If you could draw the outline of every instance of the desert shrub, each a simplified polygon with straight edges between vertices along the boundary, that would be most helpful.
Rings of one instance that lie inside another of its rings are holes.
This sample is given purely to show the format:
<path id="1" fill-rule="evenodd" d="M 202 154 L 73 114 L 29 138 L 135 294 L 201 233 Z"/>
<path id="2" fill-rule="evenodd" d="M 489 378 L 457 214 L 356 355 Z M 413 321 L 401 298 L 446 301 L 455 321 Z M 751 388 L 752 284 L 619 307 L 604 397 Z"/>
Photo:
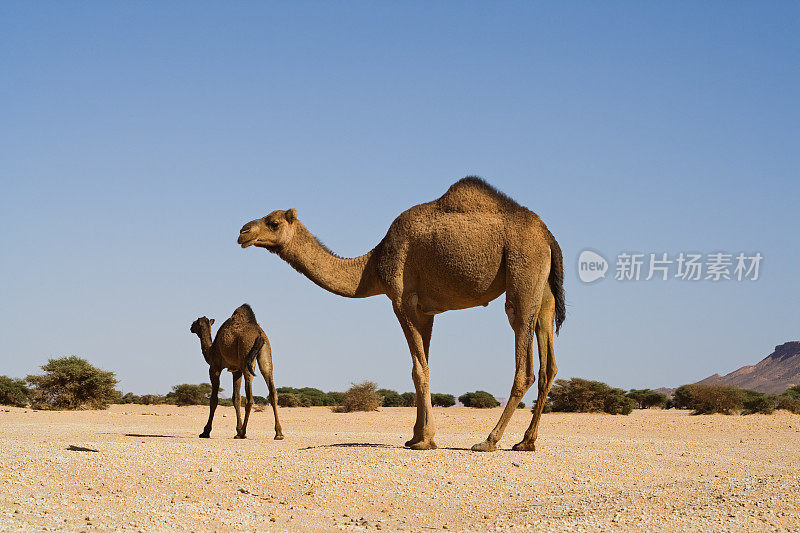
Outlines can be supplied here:
<path id="1" fill-rule="evenodd" d="M 45 371 L 45 375 L 29 375 L 26 379 L 32 386 L 30 397 L 33 407 L 39 409 L 106 409 L 110 403 L 119 401 L 120 393 L 114 388 L 118 382 L 113 372 L 100 370 L 84 359 L 74 356 L 50 359 L 41 369 Z"/>
<path id="2" fill-rule="evenodd" d="M 441 393 L 432 393 L 431 396 L 432 406 L 449 407 L 455 405 L 456 399 L 454 395 Z"/>
<path id="3" fill-rule="evenodd" d="M 136 403 L 144 405 L 160 405 L 165 403 L 165 397 L 161 395 L 151 394 L 146 394 L 138 397 L 138 401 Z"/>
<path id="4" fill-rule="evenodd" d="M 23 407 L 28 404 L 28 400 L 29 390 L 26 384 L 25 380 L 17 378 L 11 378 L 7 376 L 0 376 L 0 405 L 8 405 L 12 406 Z"/>
<path id="5" fill-rule="evenodd" d="M 549 393 L 549 398 L 552 403 L 552 411 L 565 412 L 605 412 L 611 414 L 629 414 L 635 405 L 635 401 L 625 395 L 625 390 L 611 387 L 605 383 L 577 378 L 573 378 L 569 380 L 557 380 Z"/>
<path id="6" fill-rule="evenodd" d="M 120 404 L 136 404 L 140 403 L 140 396 L 134 394 L 129 392 L 122 395 L 119 401 Z"/>
<path id="7" fill-rule="evenodd" d="M 302 406 L 313 406 L 334 405 L 333 401 L 328 394 L 319 389 L 308 387 L 301 388 L 285 387 L 280 387 L 275 390 L 279 394 L 294 394 L 300 397 Z"/>
<path id="8" fill-rule="evenodd" d="M 218 398 L 218 406 L 226 407 L 230 407 L 234 405 L 233 398 Z M 243 406 L 245 402 L 243 398 L 242 403 Z"/>
<path id="9" fill-rule="evenodd" d="M 674 391 L 671 401 L 671 407 L 678 409 L 692 409 L 692 398 L 691 389 L 692 385 L 682 385 Z"/>
<path id="10" fill-rule="evenodd" d="M 694 410 L 692 414 L 710 414 L 715 413 L 730 414 L 741 407 L 744 396 L 744 391 L 736 387 L 720 385 L 708 385 L 694 384 L 688 386 L 690 401 L 690 408 Z"/>
<path id="11" fill-rule="evenodd" d="M 366 381 L 359 384 L 352 384 L 351 388 L 345 393 L 341 406 L 335 409 L 338 412 L 369 411 L 376 411 L 381 404 L 381 398 L 377 392 L 377 386 L 375 382 Z"/>
<path id="12" fill-rule="evenodd" d="M 258 395 L 254 395 L 253 398 L 254 404 L 268 405 L 269 403 L 269 399 L 265 397 Z"/>
<path id="13" fill-rule="evenodd" d="M 526 407 L 526 404 L 524 402 L 520 401 L 517 407 L 518 409 L 522 409 Z"/>
<path id="14" fill-rule="evenodd" d="M 330 403 L 329 405 L 334 406 L 339 406 L 343 404 L 345 393 L 343 392 L 334 391 L 330 391 L 326 394 L 329 399 Z"/>
<path id="15" fill-rule="evenodd" d="M 782 395 L 782 396 L 786 396 L 790 398 L 800 399 L 800 385 L 796 385 L 796 386 L 791 387 L 785 391 Z"/>
<path id="16" fill-rule="evenodd" d="M 769 395 L 754 391 L 748 390 L 744 390 L 742 394 L 741 407 L 741 414 L 745 415 L 757 413 L 766 414 L 772 414 L 776 407 L 777 401 L 777 397 L 773 395 Z"/>
<path id="17" fill-rule="evenodd" d="M 311 402 L 308 398 L 293 392 L 278 392 L 278 397 L 277 402 L 279 407 L 311 407 Z"/>
<path id="18" fill-rule="evenodd" d="M 412 407 L 416 406 L 416 394 L 411 392 L 407 392 L 400 394 L 403 399 L 405 407 Z"/>
<path id="19" fill-rule="evenodd" d="M 667 403 L 667 395 L 648 389 L 632 389 L 627 394 L 628 397 L 634 400 L 640 409 L 645 409 L 657 406 L 660 407 L 665 407 Z"/>
<path id="20" fill-rule="evenodd" d="M 377 392 L 381 399 L 383 407 L 401 407 L 405 406 L 405 402 L 402 396 L 396 391 L 388 389 L 379 389 Z"/>
<path id="21" fill-rule="evenodd" d="M 326 393 L 319 389 L 310 387 L 305 387 L 297 390 L 302 397 L 308 398 L 311 406 L 327 406 L 332 405 L 331 400 Z"/>
<path id="22" fill-rule="evenodd" d="M 775 408 L 777 409 L 786 410 L 796 414 L 800 414 L 800 397 L 794 397 L 785 393 L 778 396 L 777 395 Z"/>
<path id="23" fill-rule="evenodd" d="M 182 384 L 173 386 L 171 392 L 167 394 L 165 398 L 168 403 L 172 403 L 179 406 L 196 405 L 208 405 L 210 396 L 212 389 L 211 385 L 206 382 L 201 384 Z M 220 387 L 220 392 L 223 390 Z"/>
<path id="24" fill-rule="evenodd" d="M 490 408 L 499 406 L 500 404 L 493 395 L 485 391 L 479 391 L 481 390 L 470 393 L 466 393 L 458 397 L 458 399 L 464 406 L 478 408 Z"/>

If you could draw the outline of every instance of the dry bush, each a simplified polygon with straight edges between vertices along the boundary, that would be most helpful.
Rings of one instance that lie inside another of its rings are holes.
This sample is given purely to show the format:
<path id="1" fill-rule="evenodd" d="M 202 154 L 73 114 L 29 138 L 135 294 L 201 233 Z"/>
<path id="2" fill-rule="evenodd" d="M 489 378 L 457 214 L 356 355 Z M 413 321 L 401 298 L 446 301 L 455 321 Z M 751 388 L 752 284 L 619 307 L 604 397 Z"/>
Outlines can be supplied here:
<path id="1" fill-rule="evenodd" d="M 552 411 L 561 412 L 605 412 L 611 414 L 629 414 L 637 403 L 632 399 L 627 397 L 622 389 L 613 388 L 604 383 L 577 378 L 573 378 L 569 380 L 557 380 L 551 390 L 548 397 L 552 404 Z"/>
<path id="2" fill-rule="evenodd" d="M 334 409 L 335 412 L 376 411 L 381 404 L 382 400 L 381 396 L 377 392 L 377 383 L 366 381 L 359 384 L 352 384 L 351 388 L 345 393 L 341 406 Z"/>

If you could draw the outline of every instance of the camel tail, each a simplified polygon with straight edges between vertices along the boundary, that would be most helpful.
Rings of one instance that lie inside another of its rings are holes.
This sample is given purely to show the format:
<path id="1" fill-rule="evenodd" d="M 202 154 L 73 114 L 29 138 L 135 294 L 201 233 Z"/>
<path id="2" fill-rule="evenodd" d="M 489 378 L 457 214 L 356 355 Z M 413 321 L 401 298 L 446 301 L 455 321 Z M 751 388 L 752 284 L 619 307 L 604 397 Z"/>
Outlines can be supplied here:
<path id="1" fill-rule="evenodd" d="M 555 299 L 555 330 L 557 335 L 566 317 L 565 298 L 563 286 L 563 258 L 561 248 L 553 235 L 548 230 L 549 242 L 551 250 L 551 267 L 549 277 L 549 283 L 551 291 Z"/>
<path id="2" fill-rule="evenodd" d="M 247 356 L 246 362 L 246 366 L 250 373 L 255 376 L 255 367 L 254 363 L 258 355 L 261 351 L 264 345 L 264 338 L 260 336 L 256 338 L 253 346 L 249 352 Z"/>

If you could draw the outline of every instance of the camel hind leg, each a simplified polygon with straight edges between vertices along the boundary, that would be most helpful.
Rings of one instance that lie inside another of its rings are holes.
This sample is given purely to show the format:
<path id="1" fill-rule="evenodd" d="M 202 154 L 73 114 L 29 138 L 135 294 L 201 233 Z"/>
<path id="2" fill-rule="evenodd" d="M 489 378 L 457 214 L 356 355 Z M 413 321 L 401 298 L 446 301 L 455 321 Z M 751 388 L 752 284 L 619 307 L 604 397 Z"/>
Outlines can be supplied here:
<path id="1" fill-rule="evenodd" d="M 538 395 L 533 412 L 532 420 L 529 427 L 526 431 L 523 440 L 514 446 L 513 450 L 524 451 L 534 451 L 540 420 L 548 394 L 557 373 L 557 368 L 555 360 L 553 337 L 555 306 L 555 300 L 548 286 L 545 294 L 536 324 L 536 333 L 540 365 L 538 384 Z"/>
<path id="2" fill-rule="evenodd" d="M 274 440 L 282 440 L 284 437 L 278 415 L 277 406 L 277 394 L 274 383 L 271 353 L 271 349 L 268 342 L 265 342 L 258 355 L 257 360 L 260 371 L 267 385 L 269 396 L 269 401 L 273 410 L 275 426 L 274 424 L 275 435 Z"/>
<path id="3" fill-rule="evenodd" d="M 510 324 L 515 334 L 515 374 L 508 401 L 498 422 L 485 441 L 476 444 L 472 447 L 472 451 L 495 451 L 497 443 L 501 438 L 508 423 L 522 398 L 532 385 L 534 381 L 532 353 L 534 323 L 539 312 L 542 295 L 546 286 L 547 270 L 530 271 L 526 269 L 518 273 L 511 268 L 507 277 L 511 282 L 506 299 L 506 310 Z"/>

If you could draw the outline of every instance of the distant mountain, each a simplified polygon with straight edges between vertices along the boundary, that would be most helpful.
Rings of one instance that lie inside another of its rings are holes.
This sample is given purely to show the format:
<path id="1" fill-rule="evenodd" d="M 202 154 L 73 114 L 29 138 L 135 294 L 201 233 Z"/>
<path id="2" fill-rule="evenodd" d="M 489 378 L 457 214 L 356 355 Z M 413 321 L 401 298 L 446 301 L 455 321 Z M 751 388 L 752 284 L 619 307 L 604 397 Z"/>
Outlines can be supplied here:
<path id="1" fill-rule="evenodd" d="M 712 385 L 730 385 L 765 393 L 778 394 L 783 392 L 788 388 L 800 384 L 800 341 L 791 341 L 775 347 L 775 351 L 755 365 L 746 366 L 723 376 L 715 374 L 697 383 Z"/>

